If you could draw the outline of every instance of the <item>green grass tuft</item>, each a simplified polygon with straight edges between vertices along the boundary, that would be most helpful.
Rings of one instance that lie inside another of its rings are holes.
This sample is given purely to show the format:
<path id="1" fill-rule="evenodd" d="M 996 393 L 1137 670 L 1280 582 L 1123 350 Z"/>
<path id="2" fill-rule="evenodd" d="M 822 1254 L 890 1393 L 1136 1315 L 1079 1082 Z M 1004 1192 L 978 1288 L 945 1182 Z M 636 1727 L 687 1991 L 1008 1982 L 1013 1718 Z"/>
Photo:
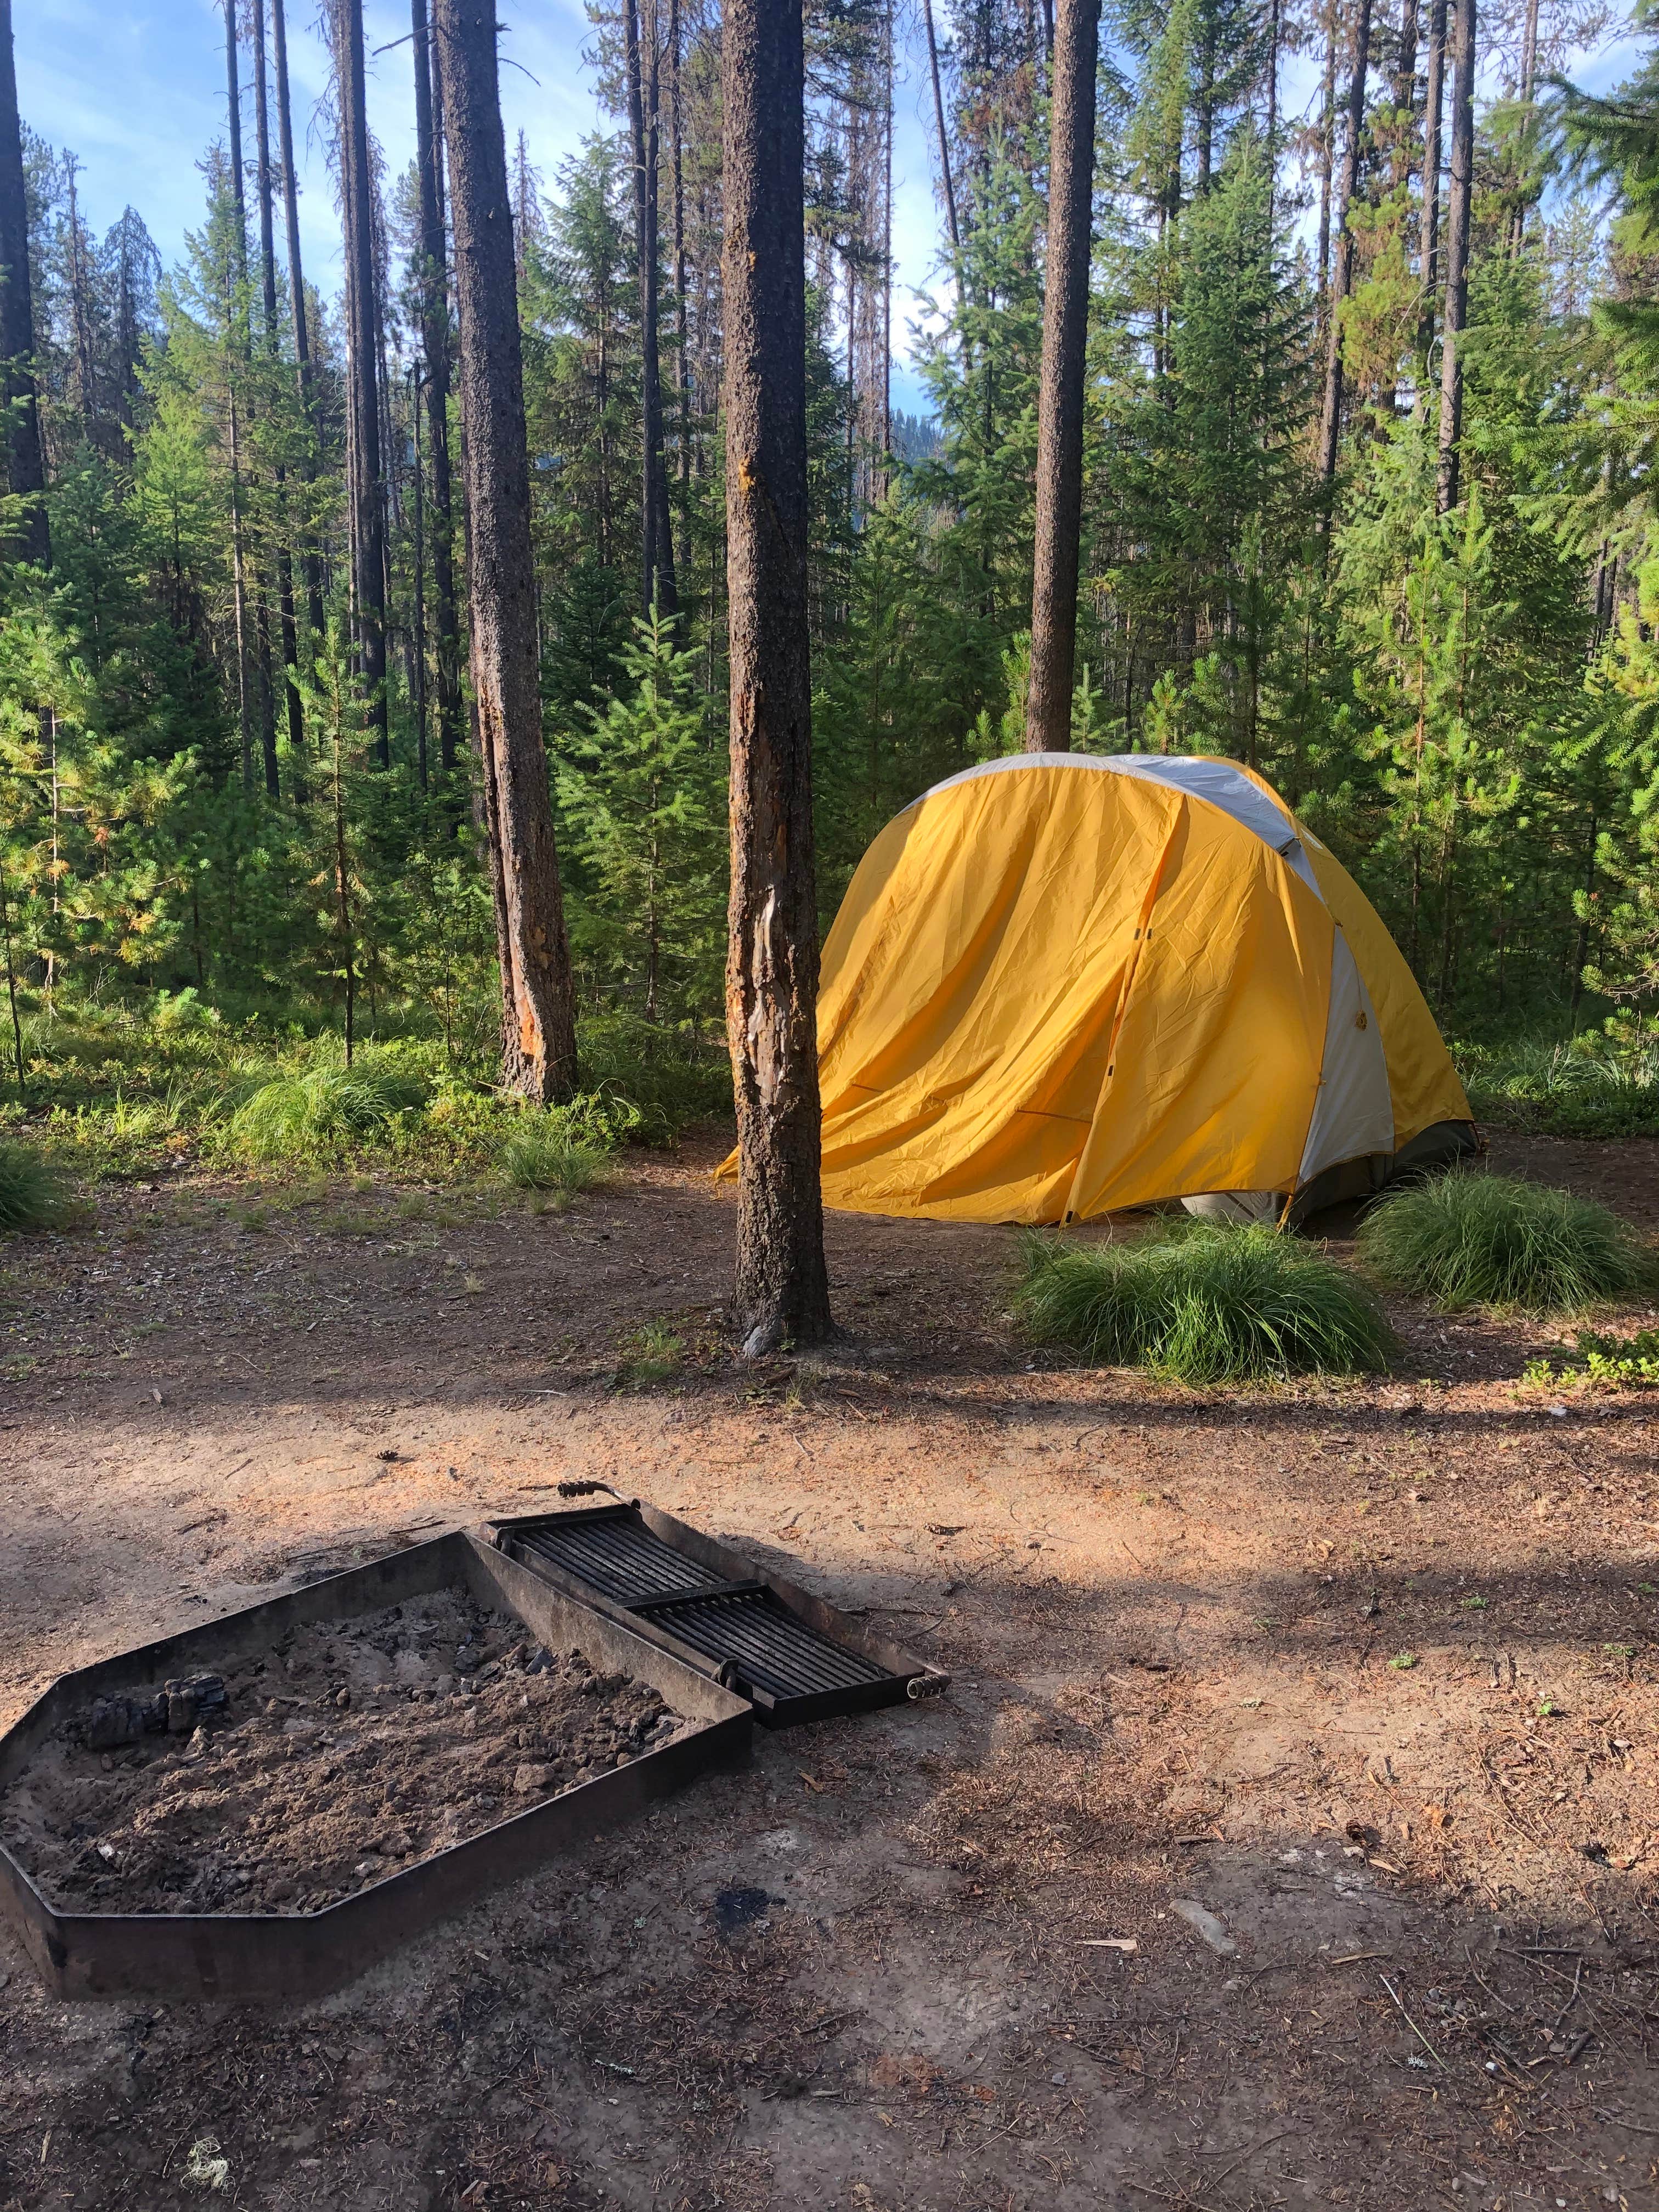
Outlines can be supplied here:
<path id="1" fill-rule="evenodd" d="M 280 1076 L 263 1083 L 238 1105 L 230 1117 L 228 1133 L 232 1149 L 247 1159 L 264 1161 L 338 1153 L 353 1143 L 384 1132 L 398 1115 L 421 1109 L 429 1095 L 429 1085 L 416 1070 L 391 1060 L 363 1056 L 349 1067 L 342 1062 L 324 1062 L 298 1074 Z"/>
<path id="2" fill-rule="evenodd" d="M 1635 1292 L 1652 1278 L 1652 1263 L 1632 1229 L 1602 1206 L 1565 1191 L 1474 1171 L 1449 1174 L 1383 1200 L 1360 1225 L 1360 1255 L 1381 1281 L 1390 1286 L 1426 1297 L 1448 1311 L 1478 1304 L 1538 1316 L 1571 1313 Z"/>
<path id="3" fill-rule="evenodd" d="M 62 1225 L 73 1213 L 73 1204 L 61 1176 L 36 1150 L 22 1143 L 0 1140 L 0 1234 L 40 1231 Z"/>
<path id="4" fill-rule="evenodd" d="M 523 1188 L 571 1197 L 584 1192 L 605 1178 L 611 1170 L 610 1146 L 604 1141 L 572 1127 L 568 1119 L 557 1111 L 527 1116 L 507 1133 L 500 1147 L 501 1165 L 510 1181 Z"/>
<path id="5" fill-rule="evenodd" d="M 1243 1228 L 1195 1220 L 1172 1224 L 1135 1243 L 1084 1247 L 1039 1234 L 1027 1237 L 1014 1308 L 1033 1340 L 1070 1346 L 1099 1364 L 1138 1366 L 1191 1383 L 1251 1381 L 1301 1372 L 1368 1373 L 1385 1368 L 1394 1343 L 1387 1323 L 1366 1287 L 1322 1252 L 1262 1224 Z"/>

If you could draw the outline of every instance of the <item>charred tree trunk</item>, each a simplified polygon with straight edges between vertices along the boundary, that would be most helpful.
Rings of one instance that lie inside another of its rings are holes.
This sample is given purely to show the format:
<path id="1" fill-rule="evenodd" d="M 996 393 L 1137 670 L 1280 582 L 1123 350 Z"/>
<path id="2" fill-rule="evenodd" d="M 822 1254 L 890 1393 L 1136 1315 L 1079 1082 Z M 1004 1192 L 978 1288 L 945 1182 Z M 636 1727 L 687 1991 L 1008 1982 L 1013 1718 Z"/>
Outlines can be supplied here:
<path id="1" fill-rule="evenodd" d="M 1431 386 L 1439 277 L 1439 201 L 1447 0 L 1432 0 L 1425 67 L 1423 185 L 1420 207 L 1419 251 L 1420 299 L 1417 338 L 1419 405 L 1425 410 Z"/>
<path id="2" fill-rule="evenodd" d="M 15 72 L 11 0 L 0 0 L 0 450 L 4 457 L 6 489 L 24 504 L 7 549 L 16 556 L 46 568 L 51 562 L 50 532 L 45 501 L 46 481 L 33 367 L 35 346 L 28 249 L 27 204 Z"/>
<path id="3" fill-rule="evenodd" d="M 646 24 L 649 52 L 642 57 L 637 0 L 623 0 L 627 93 L 633 164 L 636 248 L 641 314 L 642 455 L 641 513 L 643 608 L 647 616 L 654 602 L 665 615 L 675 615 L 678 607 L 666 470 L 665 465 L 659 358 L 658 238 L 659 66 L 654 21 Z"/>
<path id="4" fill-rule="evenodd" d="M 817 1023 L 818 959 L 811 801 L 804 224 L 804 62 L 801 0 L 727 0 L 723 24 L 727 580 L 730 639 L 731 862 L 726 1006 L 740 1158 L 734 1316 L 740 1341 L 750 1357 L 827 1336 L 832 1323 L 823 1249 Z"/>
<path id="5" fill-rule="evenodd" d="M 1099 11 L 1099 0 L 1059 0 L 1052 70 L 1052 120 L 1036 501 L 1035 575 L 1024 745 L 1027 751 L 1068 751 L 1075 656 L 1081 513 L 1085 380 Z"/>
<path id="6" fill-rule="evenodd" d="M 1337 221 L 1334 266 L 1330 293 L 1319 470 L 1320 480 L 1328 495 L 1334 477 L 1343 402 L 1344 347 L 1341 310 L 1352 289 L 1354 258 L 1352 214 L 1357 195 L 1363 132 L 1371 15 L 1370 0 L 1358 0 L 1352 70 L 1348 95 L 1346 129 Z"/>
<path id="7" fill-rule="evenodd" d="M 299 235 L 297 176 L 295 171 L 287 62 L 284 0 L 271 0 L 273 49 L 278 127 L 279 155 L 283 173 L 286 241 L 295 350 L 296 382 L 301 413 L 314 439 L 317 434 L 307 302 Z M 320 644 L 325 627 L 320 559 L 308 529 L 301 539 L 301 563 L 313 650 Z M 309 454 L 304 471 L 307 483 L 315 480 L 314 454 Z"/>
<path id="8" fill-rule="evenodd" d="M 347 317 L 347 404 L 351 448 L 350 499 L 358 668 L 366 695 L 365 720 L 380 766 L 390 765 L 386 686 L 385 562 L 372 179 L 368 135 L 362 0 L 333 0 L 334 54 L 338 97 Z"/>
<path id="9" fill-rule="evenodd" d="M 692 407 L 688 327 L 687 270 L 684 167 L 684 126 L 682 83 L 682 31 L 680 0 L 669 0 L 667 54 L 670 77 L 672 258 L 676 317 L 677 475 L 678 489 L 682 549 L 689 548 L 692 434 Z"/>
<path id="10" fill-rule="evenodd" d="M 1437 494 L 1437 511 L 1443 514 L 1458 505 L 1463 387 L 1462 336 L 1467 323 L 1468 271 L 1473 176 L 1476 0 L 1452 0 L 1454 55 L 1451 132 Z"/>
<path id="11" fill-rule="evenodd" d="M 451 379 L 447 244 L 440 190 L 441 146 L 433 113 L 433 68 L 426 0 L 412 0 L 420 235 L 420 296 L 431 499 L 427 520 L 431 545 L 436 631 L 434 664 L 440 769 L 447 776 L 455 769 L 462 738 L 459 631 L 454 570 L 448 408 Z"/>
<path id="12" fill-rule="evenodd" d="M 267 92 L 264 0 L 252 0 L 257 143 L 257 176 L 264 345 L 273 364 L 277 358 L 279 342 L 274 245 L 273 201 Z M 297 681 L 298 648 L 291 554 L 289 540 L 285 468 L 279 459 L 275 471 L 278 519 L 276 562 L 287 726 L 291 752 L 297 760 L 304 743 L 303 707 Z"/>
<path id="13" fill-rule="evenodd" d="M 576 1085 L 574 1005 L 540 710 L 526 418 L 505 144 L 500 110 L 495 0 L 436 0 L 434 16 L 446 118 L 453 201 L 469 547 L 471 666 L 494 876 L 503 1004 L 503 1083 L 544 1104 L 571 1097 Z"/>

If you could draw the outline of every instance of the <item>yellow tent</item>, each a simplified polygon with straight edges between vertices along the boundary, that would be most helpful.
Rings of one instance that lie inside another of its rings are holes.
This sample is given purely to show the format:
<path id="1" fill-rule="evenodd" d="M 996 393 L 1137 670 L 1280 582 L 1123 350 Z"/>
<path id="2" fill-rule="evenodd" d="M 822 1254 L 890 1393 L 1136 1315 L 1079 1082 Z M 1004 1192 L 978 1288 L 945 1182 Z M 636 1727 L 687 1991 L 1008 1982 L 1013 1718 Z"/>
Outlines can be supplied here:
<path id="1" fill-rule="evenodd" d="M 856 1211 L 988 1221 L 1059 1222 L 1163 1200 L 1232 1193 L 1232 1211 L 1279 1213 L 1376 1188 L 1402 1165 L 1452 1155 L 1474 1143 L 1468 1101 L 1419 988 L 1382 924 L 1348 874 L 1258 776 L 1230 760 L 1143 756 L 1024 755 L 993 760 L 934 787 L 890 823 L 863 858 L 824 946 L 819 1017 L 823 1194 L 828 1205 Z"/>

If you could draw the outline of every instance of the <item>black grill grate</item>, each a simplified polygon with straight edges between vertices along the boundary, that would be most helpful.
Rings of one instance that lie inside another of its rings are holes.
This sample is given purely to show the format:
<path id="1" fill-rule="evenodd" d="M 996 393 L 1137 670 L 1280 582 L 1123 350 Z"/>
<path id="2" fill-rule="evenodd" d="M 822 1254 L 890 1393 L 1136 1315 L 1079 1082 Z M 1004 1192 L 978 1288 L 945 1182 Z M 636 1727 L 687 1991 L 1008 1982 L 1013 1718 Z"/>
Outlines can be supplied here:
<path id="1" fill-rule="evenodd" d="M 550 1520 L 514 1532 L 514 1543 L 527 1559 L 543 1559 L 629 1607 L 672 1594 L 702 1591 L 718 1586 L 721 1579 L 666 1544 L 623 1508 L 564 1522 Z"/>
<path id="2" fill-rule="evenodd" d="M 611 1602 L 644 1632 L 655 1635 L 688 1660 L 695 1653 L 750 1699 L 759 1717 L 775 1725 L 874 1709 L 904 1698 L 919 1681 L 940 1681 L 916 1662 L 899 1668 L 885 1663 L 887 1651 L 860 1626 L 783 1581 L 757 1578 L 751 1564 L 653 1510 L 648 1521 L 636 1504 L 623 1504 L 496 1523 L 496 1540 L 513 1556 Z"/>
<path id="3" fill-rule="evenodd" d="M 732 1662 L 744 1685 L 780 1700 L 859 1689 L 891 1679 L 886 1668 L 816 1632 L 781 1604 L 769 1590 L 731 1590 L 654 1601 L 636 1608 L 643 1616 L 658 1622 L 682 1641 L 714 1658 Z"/>

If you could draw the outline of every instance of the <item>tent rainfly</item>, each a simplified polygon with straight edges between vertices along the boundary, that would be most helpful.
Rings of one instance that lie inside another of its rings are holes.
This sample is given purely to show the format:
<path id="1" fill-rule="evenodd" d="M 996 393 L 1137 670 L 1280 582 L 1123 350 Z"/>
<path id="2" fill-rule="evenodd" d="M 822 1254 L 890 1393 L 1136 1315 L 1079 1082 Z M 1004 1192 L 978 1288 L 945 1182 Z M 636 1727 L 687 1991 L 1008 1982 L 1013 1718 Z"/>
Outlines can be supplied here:
<path id="1" fill-rule="evenodd" d="M 1047 754 L 998 758 L 937 785 L 888 824 L 861 861 L 824 946 L 819 1013 L 823 1198 L 852 1211 L 982 1221 L 1056 1223 L 1176 1198 L 1196 1210 L 1291 1218 L 1475 1146 L 1468 1102 L 1419 989 L 1380 919 L 1346 871 L 1256 774 L 1224 758 Z"/>

